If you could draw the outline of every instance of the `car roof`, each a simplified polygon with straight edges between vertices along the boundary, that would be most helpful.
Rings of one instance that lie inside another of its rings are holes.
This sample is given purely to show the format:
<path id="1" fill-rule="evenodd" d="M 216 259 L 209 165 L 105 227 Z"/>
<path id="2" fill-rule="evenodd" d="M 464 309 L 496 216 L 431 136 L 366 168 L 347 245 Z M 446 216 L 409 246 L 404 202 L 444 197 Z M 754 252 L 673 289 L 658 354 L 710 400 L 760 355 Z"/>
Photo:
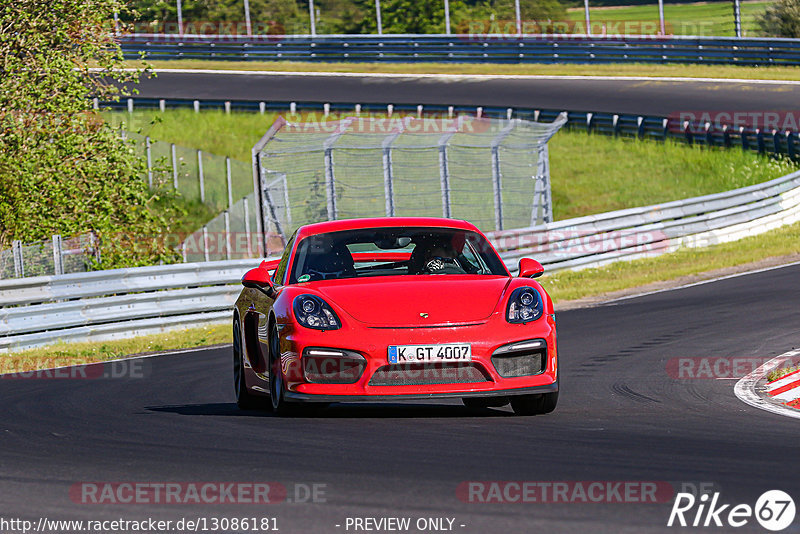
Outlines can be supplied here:
<path id="1" fill-rule="evenodd" d="M 375 228 L 410 227 L 426 227 L 454 229 L 481 232 L 472 224 L 463 220 L 429 217 L 382 217 L 374 218 L 346 219 L 316 223 L 304 226 L 298 229 L 297 240 L 313 235 L 340 231 Z"/>

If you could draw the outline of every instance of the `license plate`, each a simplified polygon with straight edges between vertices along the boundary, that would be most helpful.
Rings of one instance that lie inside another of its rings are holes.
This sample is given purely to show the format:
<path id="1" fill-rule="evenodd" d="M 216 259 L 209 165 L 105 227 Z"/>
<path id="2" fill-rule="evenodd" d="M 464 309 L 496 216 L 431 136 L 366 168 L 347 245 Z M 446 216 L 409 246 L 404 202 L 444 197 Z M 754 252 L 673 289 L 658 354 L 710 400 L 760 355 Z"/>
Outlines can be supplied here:
<path id="1" fill-rule="evenodd" d="M 415 363 L 442 362 L 464 362 L 471 361 L 471 344 L 433 344 L 429 345 L 410 345 L 388 346 L 388 362 L 392 364 Z"/>

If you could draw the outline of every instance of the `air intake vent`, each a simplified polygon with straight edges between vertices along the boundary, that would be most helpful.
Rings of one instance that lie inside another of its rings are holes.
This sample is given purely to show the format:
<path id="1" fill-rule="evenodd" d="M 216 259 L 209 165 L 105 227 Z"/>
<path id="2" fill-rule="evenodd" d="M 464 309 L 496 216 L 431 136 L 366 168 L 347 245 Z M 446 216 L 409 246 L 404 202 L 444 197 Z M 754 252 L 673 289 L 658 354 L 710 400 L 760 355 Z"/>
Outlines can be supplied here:
<path id="1" fill-rule="evenodd" d="M 532 341 L 519 342 L 501 347 L 494 352 L 491 360 L 498 374 L 505 378 L 509 378 L 536 375 L 542 373 L 546 367 L 547 355 L 546 341 L 542 340 L 530 340 Z"/>
<path id="2" fill-rule="evenodd" d="M 368 385 L 375 386 L 429 385 L 438 384 L 473 383 L 489 382 L 490 378 L 482 371 L 472 363 L 463 362 L 462 363 L 428 364 L 413 364 L 391 365 L 379 368 L 372 377 Z"/>

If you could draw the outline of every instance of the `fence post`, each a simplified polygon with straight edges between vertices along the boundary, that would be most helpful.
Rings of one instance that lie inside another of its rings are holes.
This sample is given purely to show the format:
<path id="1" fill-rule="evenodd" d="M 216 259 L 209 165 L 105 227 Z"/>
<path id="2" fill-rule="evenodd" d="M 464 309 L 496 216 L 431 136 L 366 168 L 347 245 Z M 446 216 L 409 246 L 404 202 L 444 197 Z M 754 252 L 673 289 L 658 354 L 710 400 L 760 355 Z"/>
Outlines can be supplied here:
<path id="1" fill-rule="evenodd" d="M 246 195 L 242 200 L 243 201 L 244 219 L 246 240 L 247 252 L 248 257 L 252 257 L 252 248 L 251 231 L 249 209 L 249 201 Z"/>
<path id="2" fill-rule="evenodd" d="M 446 143 L 440 143 L 439 148 L 440 184 L 442 196 L 443 217 L 448 218 L 452 215 L 451 214 L 449 180 L 449 169 L 447 153 L 447 144 Z"/>
<path id="3" fill-rule="evenodd" d="M 170 144 L 171 150 L 171 157 L 173 176 L 173 185 L 175 190 L 179 189 L 178 188 L 178 172 L 176 151 L 176 147 L 174 143 Z"/>
<path id="4" fill-rule="evenodd" d="M 200 101 L 198 100 L 194 100 L 193 103 L 193 108 L 195 113 L 199 113 L 200 109 Z"/>
<path id="5" fill-rule="evenodd" d="M 203 166 L 203 161 L 202 150 L 197 150 L 198 176 L 199 181 L 200 197 L 201 203 L 205 203 L 204 173 Z"/>
<path id="6" fill-rule="evenodd" d="M 391 217 L 395 215 L 394 206 L 393 179 L 392 170 L 391 147 L 388 146 L 383 148 L 383 170 L 384 178 L 385 200 L 385 213 L 387 217 Z"/>
<path id="7" fill-rule="evenodd" d="M 159 109 L 161 113 L 165 112 L 166 107 L 166 103 L 165 99 L 160 99 L 159 102 Z"/>
<path id="8" fill-rule="evenodd" d="M 151 140 L 149 136 L 146 136 L 145 140 L 146 150 L 146 159 L 148 180 L 149 188 L 152 189 L 153 187 L 152 156 L 151 151 Z"/>
<path id="9" fill-rule="evenodd" d="M 502 196 L 502 190 L 499 155 L 499 147 L 495 144 L 491 149 L 491 162 L 494 198 L 495 218 L 495 229 L 498 231 L 503 230 Z"/>
<path id="10" fill-rule="evenodd" d="M 223 212 L 224 219 L 225 231 L 225 256 L 226 260 L 231 260 L 231 250 L 230 227 L 230 215 L 228 209 Z"/>
<path id="11" fill-rule="evenodd" d="M 232 209 L 233 204 L 232 197 L 232 184 L 231 167 L 230 158 L 226 156 L 226 182 L 227 186 L 228 208 L 229 210 Z"/>
<path id="12" fill-rule="evenodd" d="M 22 247 L 22 242 L 19 240 L 14 240 L 12 243 L 12 252 L 14 260 L 15 274 L 16 278 L 21 278 L 25 276 L 23 256 Z"/>
<path id="13" fill-rule="evenodd" d="M 327 211 L 328 220 L 336 220 L 337 214 L 335 192 L 335 177 L 334 172 L 332 148 L 326 148 L 324 154 L 325 178 L 326 185 Z"/>
<path id="14" fill-rule="evenodd" d="M 204 253 L 204 261 L 208 262 L 210 259 L 208 247 L 208 235 L 207 226 L 204 225 L 202 228 L 202 237 Z"/>
<path id="15" fill-rule="evenodd" d="M 62 244 L 62 240 L 60 235 L 56 234 L 52 236 L 53 255 L 54 263 L 54 275 L 63 275 L 64 273 L 63 263 Z"/>
<path id="16" fill-rule="evenodd" d="M 543 222 L 548 223 L 553 221 L 551 189 L 550 184 L 549 163 L 549 148 L 546 142 L 539 147 L 538 169 L 538 173 L 542 181 L 542 202 Z"/>

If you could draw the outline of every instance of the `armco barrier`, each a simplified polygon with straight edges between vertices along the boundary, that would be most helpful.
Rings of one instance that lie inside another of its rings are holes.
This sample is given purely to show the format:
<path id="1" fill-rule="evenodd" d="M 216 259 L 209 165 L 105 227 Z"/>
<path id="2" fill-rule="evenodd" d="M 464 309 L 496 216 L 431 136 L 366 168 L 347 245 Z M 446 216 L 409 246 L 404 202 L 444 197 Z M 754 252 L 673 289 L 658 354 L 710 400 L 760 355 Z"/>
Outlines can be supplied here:
<path id="1" fill-rule="evenodd" d="M 7 280 L 0 281 L 0 351 L 15 350 L 48 344 L 59 340 L 68 341 L 100 340 L 159 332 L 178 327 L 200 326 L 231 319 L 230 311 L 240 288 L 238 284 L 244 272 L 260 263 L 258 259 L 194 263 L 111 270 Z"/>
<path id="2" fill-rule="evenodd" d="M 482 62 L 509 63 L 610 63 L 615 62 L 762 65 L 800 65 L 800 42 L 794 39 L 772 38 L 735 38 L 679 36 L 670 37 L 644 36 L 612 36 L 600 37 L 580 35 L 555 36 L 551 35 L 500 35 L 496 34 L 454 35 L 328 35 L 309 36 L 299 35 L 230 36 L 131 34 L 119 38 L 126 59 L 138 59 L 142 53 L 150 60 L 195 59 L 267 61 L 271 60 L 379 62 Z"/>
<path id="3" fill-rule="evenodd" d="M 529 256 L 537 259 L 550 270 L 575 269 L 600 266 L 614 261 L 652 256 L 685 247 L 707 246 L 761 233 L 800 220 L 800 171 L 767 182 L 727 192 L 661 204 L 560 221 L 540 226 L 488 234 L 509 268 L 515 268 L 519 258 Z"/>
<path id="4" fill-rule="evenodd" d="M 233 302 L 240 289 L 238 282 L 245 271 L 261 261 L 251 259 L 124 269 L 0 281 L 0 350 L 17 350 L 58 341 L 98 340 L 157 332 L 169 329 L 230 321 Z M 526 256 L 536 258 L 550 271 L 595 267 L 616 261 L 652 256 L 684 247 L 706 246 L 761 233 L 800 220 L 800 171 L 767 182 L 727 192 L 661 204 L 560 221 L 534 227 L 487 233 L 510 270 L 516 270 L 518 259 Z"/>

